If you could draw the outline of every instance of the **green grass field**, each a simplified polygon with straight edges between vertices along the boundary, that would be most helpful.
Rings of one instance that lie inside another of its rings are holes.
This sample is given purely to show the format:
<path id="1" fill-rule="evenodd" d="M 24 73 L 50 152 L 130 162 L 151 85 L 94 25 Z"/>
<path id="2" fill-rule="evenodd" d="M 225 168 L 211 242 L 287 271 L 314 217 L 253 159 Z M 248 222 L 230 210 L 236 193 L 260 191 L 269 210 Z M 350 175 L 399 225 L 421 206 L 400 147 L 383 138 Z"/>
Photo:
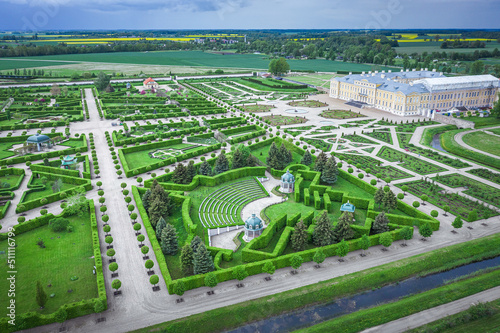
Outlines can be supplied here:
<path id="1" fill-rule="evenodd" d="M 488 153 L 496 155 L 500 157 L 500 137 L 484 133 L 485 132 L 472 132 L 464 135 L 463 139 L 465 143 L 475 148 Z"/>
<path id="2" fill-rule="evenodd" d="M 10 187 L 16 185 L 20 178 L 24 177 L 24 175 L 6 175 L 0 177 L 0 184 L 2 184 L 6 183 L 10 185 Z"/>
<path id="3" fill-rule="evenodd" d="M 37 60 L 33 58 L 28 59 L 24 58 L 0 58 L 0 70 L 9 70 L 17 68 L 24 68 L 43 67 L 52 66 L 65 65 L 69 64 L 67 62 L 55 61 L 45 61 Z"/>
<path id="4" fill-rule="evenodd" d="M 28 66 L 15 58 L 6 58 L 1 61 L 0 69 L 6 69 L 23 68 L 43 66 L 51 66 L 44 63 L 43 60 L 51 60 L 60 62 L 51 64 L 56 65 L 66 64 L 59 61 L 115 63 L 126 64 L 161 65 L 186 66 L 216 67 L 221 68 L 234 68 L 267 69 L 270 61 L 267 56 L 263 55 L 247 54 L 238 54 L 224 55 L 198 51 L 157 51 L 148 53 L 140 52 L 127 52 L 105 53 L 62 55 L 43 56 L 26 58 L 18 58 L 20 59 L 32 61 L 32 65 Z M 374 69 L 373 65 L 358 64 L 345 62 L 331 61 L 323 59 L 316 59 L 312 60 L 288 60 L 291 70 L 310 70 L 332 72 L 340 70 L 361 71 L 365 71 Z M 384 66 L 376 66 L 379 70 L 384 69 L 391 69 Z M 36 63 L 42 63 L 40 66 Z"/>
<path id="5" fill-rule="evenodd" d="M 87 214 L 80 218 L 76 216 L 68 218 L 73 229 L 71 233 L 66 232 L 56 233 L 50 230 L 47 225 L 22 234 L 16 235 L 15 257 L 16 261 L 16 312 L 20 314 L 29 311 L 33 311 L 46 314 L 56 311 L 61 305 L 87 299 L 98 297 L 96 279 L 93 273 L 94 262 L 90 223 L 90 218 Z M 36 280 L 41 281 L 47 295 L 56 294 L 53 298 L 49 298 L 44 309 L 40 310 L 35 300 Z M 7 269 L 3 269 L 0 275 L 0 289 L 8 291 Z M 0 307 L 5 308 L 8 304 L 9 299 L 6 294 L 0 298 Z M 7 241 L 2 241 L 0 245 L 0 251 L 7 251 Z M 43 240 L 46 247 L 41 249 L 37 244 L 38 240 Z M 7 254 L 0 254 L 0 259 L 5 263 L 7 259 Z M 73 276 L 79 277 L 76 281 L 70 281 Z"/>

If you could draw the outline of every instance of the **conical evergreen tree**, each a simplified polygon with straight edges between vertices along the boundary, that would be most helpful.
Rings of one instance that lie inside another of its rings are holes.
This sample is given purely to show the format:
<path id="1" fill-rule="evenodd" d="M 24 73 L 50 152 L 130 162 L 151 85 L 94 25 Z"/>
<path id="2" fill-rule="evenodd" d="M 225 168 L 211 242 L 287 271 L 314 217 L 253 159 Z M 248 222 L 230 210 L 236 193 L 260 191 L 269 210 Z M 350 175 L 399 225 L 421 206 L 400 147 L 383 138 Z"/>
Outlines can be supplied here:
<path id="1" fill-rule="evenodd" d="M 328 159 L 321 173 L 321 180 L 326 183 L 330 185 L 333 185 L 337 180 L 338 170 L 336 162 L 334 157 L 333 156 Z"/>
<path id="2" fill-rule="evenodd" d="M 40 281 L 37 281 L 36 288 L 36 303 L 41 307 L 39 308 L 44 308 L 48 298 L 47 299 L 47 294 L 46 294 Z"/>
<path id="3" fill-rule="evenodd" d="M 189 244 L 187 244 L 182 247 L 180 259 L 181 259 L 181 264 L 183 271 L 187 274 L 188 274 L 192 273 L 193 267 L 193 262 L 194 254 L 192 248 Z"/>
<path id="4" fill-rule="evenodd" d="M 178 250 L 178 246 L 177 233 L 174 227 L 169 223 L 163 228 L 161 236 L 161 248 L 163 253 L 166 254 L 170 255 L 174 255 L 176 254 Z"/>
<path id="5" fill-rule="evenodd" d="M 291 237 L 292 247 L 295 251 L 302 251 L 305 247 L 307 243 L 307 228 L 303 221 L 301 219 L 295 226 L 294 231 Z"/>
<path id="6" fill-rule="evenodd" d="M 379 209 L 380 209 L 380 205 L 383 203 L 385 195 L 385 192 L 382 187 L 379 187 L 379 188 L 374 195 L 374 201 L 377 205 L 378 204 Z"/>
<path id="7" fill-rule="evenodd" d="M 390 229 L 388 225 L 389 221 L 384 212 L 381 212 L 381 213 L 377 215 L 372 225 L 372 232 L 373 234 L 377 234 L 389 231 Z"/>
<path id="8" fill-rule="evenodd" d="M 157 224 L 157 223 L 161 217 L 166 216 L 166 214 L 167 210 L 165 204 L 158 198 L 154 200 L 149 208 L 148 213 L 151 224 L 155 229 Z"/>
<path id="9" fill-rule="evenodd" d="M 179 163 L 174 170 L 172 176 L 172 181 L 177 184 L 186 184 L 188 179 L 188 175 L 186 167 L 181 163 Z"/>
<path id="10" fill-rule="evenodd" d="M 337 242 L 341 241 L 343 239 L 348 240 L 353 238 L 354 236 L 354 231 L 351 227 L 352 217 L 351 213 L 347 212 L 344 212 L 337 222 L 333 230 L 335 238 Z"/>
<path id="11" fill-rule="evenodd" d="M 142 200 L 143 206 L 147 213 L 150 205 L 150 201 L 149 201 L 151 194 L 151 190 L 149 189 L 148 188 L 142 197 Z"/>
<path id="12" fill-rule="evenodd" d="M 245 161 L 245 165 L 248 166 L 252 167 L 255 166 L 256 162 L 256 158 L 252 155 L 251 154 L 249 155 L 248 156 Z"/>
<path id="13" fill-rule="evenodd" d="M 204 244 L 200 244 L 200 245 L 195 253 L 194 251 L 193 259 L 194 267 L 194 274 L 202 274 L 213 271 L 214 269 L 214 265 L 213 260 L 210 254 L 207 250 Z"/>
<path id="14" fill-rule="evenodd" d="M 306 151 L 303 156 L 300 163 L 307 166 L 311 164 L 312 162 L 312 156 L 309 151 L 310 150 L 306 150 Z"/>
<path id="15" fill-rule="evenodd" d="M 199 173 L 200 175 L 209 176 L 210 176 L 212 172 L 212 168 L 208 162 L 207 161 L 203 161 L 203 162 L 200 166 Z"/>
<path id="16" fill-rule="evenodd" d="M 195 252 L 197 252 L 198 248 L 203 242 L 199 236 L 195 236 L 191 242 L 190 245 L 193 250 L 193 254 Z"/>
<path id="17" fill-rule="evenodd" d="M 229 170 L 229 163 L 225 154 L 221 153 L 218 157 L 215 164 L 214 171 L 215 174 L 219 174 L 225 172 Z"/>
<path id="18" fill-rule="evenodd" d="M 232 169 L 235 169 L 240 168 L 245 166 L 246 162 L 242 154 L 239 149 L 236 149 L 236 150 L 233 155 L 232 162 Z"/>
<path id="19" fill-rule="evenodd" d="M 287 148 L 286 150 L 285 144 L 282 143 L 280 147 L 278 155 L 278 159 L 280 163 L 279 169 L 281 170 L 285 168 L 288 164 L 292 162 L 292 157 L 291 153 Z"/>
<path id="20" fill-rule="evenodd" d="M 279 152 L 275 142 L 273 142 L 269 150 L 268 155 L 266 158 L 266 164 L 267 164 L 272 168 L 276 168 L 278 167 L 272 164 L 276 161 L 278 161 L 279 156 Z M 275 159 L 275 160 L 274 162 L 273 159 Z"/>
<path id="21" fill-rule="evenodd" d="M 386 208 L 388 213 L 389 213 L 391 209 L 395 209 L 397 205 L 397 200 L 395 195 L 392 190 L 388 190 L 390 191 L 385 192 L 383 200 L 384 207 Z"/>
<path id="22" fill-rule="evenodd" d="M 314 170 L 320 172 L 322 172 L 327 162 L 327 158 L 325 153 L 322 151 L 318 156 L 315 163 Z"/>
<path id="23" fill-rule="evenodd" d="M 328 217 L 326 210 L 318 219 L 313 231 L 313 241 L 315 245 L 320 246 L 324 246 L 333 244 L 335 239 L 333 232 L 332 224 Z"/>
<path id="24" fill-rule="evenodd" d="M 188 165 L 186 169 L 186 175 L 187 175 L 185 183 L 186 184 L 192 183 L 191 182 L 196 175 L 197 174 L 195 164 L 194 166 L 194 161 L 189 161 Z"/>
<path id="25" fill-rule="evenodd" d="M 162 217 L 161 216 L 156 225 L 156 236 L 159 241 L 161 238 L 162 232 L 164 228 L 165 228 L 167 224 L 164 218 Z"/>

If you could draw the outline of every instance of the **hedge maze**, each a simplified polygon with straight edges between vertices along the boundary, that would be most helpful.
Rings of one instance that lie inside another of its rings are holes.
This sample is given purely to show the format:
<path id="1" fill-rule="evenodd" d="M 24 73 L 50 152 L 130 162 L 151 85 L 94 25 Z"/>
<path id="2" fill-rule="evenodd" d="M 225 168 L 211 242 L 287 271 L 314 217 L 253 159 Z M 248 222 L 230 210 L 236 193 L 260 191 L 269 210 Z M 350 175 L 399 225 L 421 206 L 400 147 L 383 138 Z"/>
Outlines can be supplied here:
<path id="1" fill-rule="evenodd" d="M 240 209 L 245 205 L 251 202 L 259 199 L 268 196 L 259 185 L 255 179 L 245 180 L 222 187 L 205 198 L 199 208 L 199 218 L 204 228 L 210 228 L 231 225 L 241 224 L 239 213 Z"/>

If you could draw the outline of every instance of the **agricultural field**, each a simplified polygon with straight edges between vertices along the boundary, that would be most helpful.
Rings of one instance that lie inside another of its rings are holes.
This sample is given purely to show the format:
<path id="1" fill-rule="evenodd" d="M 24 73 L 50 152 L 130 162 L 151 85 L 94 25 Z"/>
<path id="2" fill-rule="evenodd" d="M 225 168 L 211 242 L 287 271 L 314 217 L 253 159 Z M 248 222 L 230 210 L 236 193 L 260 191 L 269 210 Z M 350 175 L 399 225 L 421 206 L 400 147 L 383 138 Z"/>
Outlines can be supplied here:
<path id="1" fill-rule="evenodd" d="M 156 51 L 154 52 L 119 52 L 96 54 L 83 54 L 43 56 L 23 58 L 25 60 L 40 62 L 48 60 L 53 61 L 70 61 L 75 64 L 80 63 L 84 64 L 90 62 L 94 63 L 113 64 L 131 64 L 152 65 L 198 67 L 211 68 L 229 68 L 267 70 L 269 64 L 269 60 L 268 56 L 251 54 L 221 54 L 198 51 Z M 348 63 L 339 61 L 331 61 L 323 59 L 319 59 L 304 61 L 292 59 L 288 61 L 292 70 L 308 70 L 333 72 L 341 70 L 348 71 L 367 71 L 372 69 L 370 65 Z M 2 59 L 3 69 L 28 68 L 14 58 Z M 390 67 L 380 66 L 381 69 L 390 69 Z"/>

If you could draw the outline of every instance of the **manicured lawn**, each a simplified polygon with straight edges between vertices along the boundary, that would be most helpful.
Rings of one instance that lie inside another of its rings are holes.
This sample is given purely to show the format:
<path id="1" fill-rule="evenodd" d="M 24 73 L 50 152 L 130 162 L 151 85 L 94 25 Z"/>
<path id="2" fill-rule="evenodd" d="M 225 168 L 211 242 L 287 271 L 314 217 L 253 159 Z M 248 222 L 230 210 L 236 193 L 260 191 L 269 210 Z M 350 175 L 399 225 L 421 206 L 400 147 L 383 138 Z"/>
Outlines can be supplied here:
<path id="1" fill-rule="evenodd" d="M 50 195 L 54 193 L 52 189 L 52 187 L 53 181 L 47 181 L 46 185 L 45 186 L 45 190 L 32 192 L 27 194 L 24 198 L 23 202 L 29 201 L 41 198 L 45 196 Z M 78 185 L 69 184 L 63 182 L 60 191 L 64 191 L 77 187 Z M 38 178 L 34 178 L 30 184 L 33 185 L 43 185 L 42 179 Z"/>
<path id="2" fill-rule="evenodd" d="M 4 185 L 2 184 L 6 183 L 10 185 L 10 187 L 11 187 L 17 184 L 19 180 L 19 179 L 24 177 L 24 175 L 6 175 L 0 177 L 0 184 Z M 2 189 L 5 189 L 7 188 L 3 188 L 3 186 L 2 185 Z"/>
<path id="3" fill-rule="evenodd" d="M 83 147 L 86 145 L 83 143 L 83 139 L 73 139 L 69 140 L 59 144 L 58 145 L 70 147 L 75 148 Z"/>
<path id="4" fill-rule="evenodd" d="M 320 116 L 325 118 L 332 119 L 345 119 L 352 118 L 365 117 L 365 116 L 359 113 L 352 112 L 351 110 L 326 110 L 321 112 Z"/>
<path id="5" fill-rule="evenodd" d="M 0 159 L 8 158 L 16 155 L 15 152 L 8 150 L 11 149 L 13 145 L 20 144 L 21 144 L 25 141 L 20 141 L 18 142 L 0 142 Z"/>
<path id="6" fill-rule="evenodd" d="M 496 155 L 500 157 L 500 137 L 498 136 L 488 134 L 478 131 L 480 132 L 475 132 L 469 133 L 463 136 L 463 141 L 467 144 L 475 148 L 488 153 Z"/>
<path id="7" fill-rule="evenodd" d="M 124 154 L 125 159 L 130 169 L 135 169 L 144 166 L 150 165 L 156 163 L 161 160 L 157 158 L 151 158 L 149 155 L 150 152 L 154 152 L 162 149 L 157 148 L 141 151 L 137 151 L 130 153 Z M 163 148 L 166 150 L 170 149 L 174 149 L 170 155 L 174 154 L 176 156 L 182 154 L 182 153 L 179 149 L 187 148 L 194 145 L 187 144 L 180 144 L 178 145 L 170 146 Z M 190 150 L 182 150 L 185 152 Z"/>
<path id="8" fill-rule="evenodd" d="M 80 217 L 74 216 L 68 218 L 74 232 L 66 232 L 56 233 L 50 230 L 47 225 L 22 234 L 16 235 L 15 239 L 17 247 L 15 248 L 16 264 L 16 312 L 20 314 L 29 311 L 34 311 L 45 314 L 51 313 L 57 310 L 61 305 L 97 297 L 97 284 L 93 271 L 94 261 L 89 214 Z M 55 297 L 49 298 L 44 309 L 40 311 L 35 299 L 36 283 L 39 279 L 48 295 L 54 293 Z M 0 289 L 8 291 L 7 269 L 3 269 L 0 273 Z M 9 304 L 6 295 L 0 298 L 0 305 L 4 308 Z M 0 251 L 7 251 L 7 241 L 2 241 L 0 245 Z M 46 248 L 40 248 L 36 243 L 42 239 Z M 0 259 L 5 263 L 7 259 L 7 254 L 0 254 Z M 70 281 L 73 276 L 79 277 L 74 281 Z"/>
<path id="9" fill-rule="evenodd" d="M 274 115 L 272 115 L 267 116 L 263 116 L 261 120 L 273 126 L 282 125 L 287 125 L 304 123 L 308 120 L 306 118 L 297 116 L 294 117 L 290 116 Z"/>
<path id="10" fill-rule="evenodd" d="M 259 159 L 262 163 L 267 164 L 266 162 L 266 158 L 267 158 L 270 146 L 265 146 L 253 150 L 251 151 L 252 155 L 253 155 Z M 299 163 L 302 157 L 302 156 L 294 151 L 292 151 L 292 163 L 290 164 L 295 164 Z"/>

